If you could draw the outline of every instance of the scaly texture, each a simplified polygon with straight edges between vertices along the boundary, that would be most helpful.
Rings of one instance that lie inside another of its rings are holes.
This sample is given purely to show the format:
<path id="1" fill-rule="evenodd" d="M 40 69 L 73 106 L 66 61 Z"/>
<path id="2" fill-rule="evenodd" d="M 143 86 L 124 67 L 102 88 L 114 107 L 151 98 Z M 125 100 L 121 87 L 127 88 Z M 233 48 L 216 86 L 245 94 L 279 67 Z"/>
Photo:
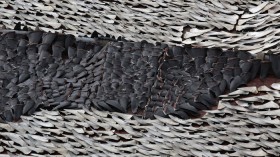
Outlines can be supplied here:
<path id="1" fill-rule="evenodd" d="M 93 43 L 77 41 L 73 35 L 61 35 L 50 33 L 44 33 L 39 31 L 35 31 L 25 35 L 18 34 L 11 32 L 5 34 L 1 34 L 1 44 L 0 48 L 1 64 L 0 68 L 1 74 L 1 97 L 0 95 L 1 120 L 8 121 L 18 120 L 21 114 L 25 114 L 29 115 L 33 113 L 39 108 L 57 109 L 62 108 L 80 108 L 89 103 L 87 99 L 94 97 L 94 95 L 90 95 L 90 85 L 94 90 L 94 83 L 100 79 L 99 75 L 92 75 L 96 71 L 94 63 L 96 64 L 102 62 L 102 59 L 95 56 L 104 51 L 100 51 L 103 47 L 100 42 Z M 87 60 L 89 58 L 92 60 Z"/>
<path id="2" fill-rule="evenodd" d="M 23 117 L 23 122 L 18 123 L 0 124 L 0 145 L 0 152 L 7 152 L 18 155 L 38 156 L 47 154 L 51 155 L 68 156 L 87 155 L 98 156 L 280 156 L 280 135 L 279 131 L 280 125 L 279 117 L 280 83 L 273 83 L 270 88 L 266 86 L 256 87 L 244 87 L 226 95 L 222 96 L 217 110 L 210 111 L 202 118 L 185 120 L 170 116 L 170 118 L 156 117 L 156 120 L 144 120 L 135 116 L 119 113 L 98 111 L 94 109 L 92 111 L 78 110 L 50 111 L 45 111 L 37 112 L 34 116 Z"/>
<path id="3" fill-rule="evenodd" d="M 119 41 L 111 42 L 95 39 L 91 42 L 77 41 L 73 35 L 46 33 L 39 31 L 32 31 L 27 34 L 20 34 L 13 32 L 8 32 L 1 35 L 1 55 L 1 79 L 0 113 L 2 121 L 11 121 L 18 120 L 21 114 L 30 115 L 40 108 L 55 110 L 66 108 L 73 108 L 92 107 L 102 110 L 136 114 L 148 118 L 152 118 L 156 115 L 163 116 L 174 115 L 185 119 L 200 116 L 200 110 L 210 109 L 217 105 L 216 98 L 228 89 L 231 91 L 255 78 L 260 70 L 261 60 L 253 58 L 251 54 L 245 52 L 223 51 L 218 48 L 196 48 L 177 46 L 170 46 L 159 43 L 155 45 L 145 41 L 139 42 L 133 42 Z M 272 69 L 269 63 L 267 68 Z M 277 55 L 271 58 L 279 57 Z"/>
<path id="4" fill-rule="evenodd" d="M 266 53 L 270 51 L 277 53 L 279 52 L 279 17 L 280 5 L 278 1 L 258 1 L 236 0 L 189 0 L 185 1 L 181 0 L 169 1 L 171 0 L 154 0 L 150 1 L 144 0 L 139 1 L 123 0 L 97 0 L 93 1 L 89 0 L 84 1 L 80 0 L 62 1 L 51 0 L 35 1 L 31 4 L 28 0 L 18 1 L 7 0 L 0 2 L 1 9 L 0 10 L 1 16 L 0 23 L 7 28 L 14 28 L 17 22 L 21 22 L 33 29 L 38 26 L 45 31 L 53 31 L 63 32 L 76 35 L 90 35 L 93 29 L 104 35 L 123 36 L 128 40 L 137 41 L 146 40 L 151 43 L 160 42 L 164 42 L 171 45 L 178 44 L 191 44 L 195 46 L 212 47 L 219 47 L 227 49 L 235 48 L 248 51 L 253 54 L 260 53 Z"/>
<path id="5" fill-rule="evenodd" d="M 78 41 L 73 35 L 46 33 L 39 31 L 32 31 L 27 34 L 19 34 L 11 31 L 0 35 L 0 43 L 0 69 L 1 75 L 0 116 L 3 121 L 11 121 L 18 120 L 22 114 L 30 115 L 40 108 L 54 110 L 74 108 L 91 107 L 101 110 L 135 114 L 145 118 L 154 118 L 154 115 L 165 117 L 172 115 L 185 119 L 200 116 L 200 111 L 211 109 L 217 105 L 217 97 L 228 90 L 232 91 L 251 80 L 259 76 L 263 80 L 271 71 L 279 77 L 279 68 L 278 59 L 280 55 L 271 55 L 269 60 L 255 59 L 250 53 L 242 51 L 223 51 L 219 48 L 200 48 L 184 46 L 170 46 L 160 43 L 152 44 L 145 41 L 139 42 L 116 41 L 112 42 L 101 40 L 96 38 L 89 42 Z"/>

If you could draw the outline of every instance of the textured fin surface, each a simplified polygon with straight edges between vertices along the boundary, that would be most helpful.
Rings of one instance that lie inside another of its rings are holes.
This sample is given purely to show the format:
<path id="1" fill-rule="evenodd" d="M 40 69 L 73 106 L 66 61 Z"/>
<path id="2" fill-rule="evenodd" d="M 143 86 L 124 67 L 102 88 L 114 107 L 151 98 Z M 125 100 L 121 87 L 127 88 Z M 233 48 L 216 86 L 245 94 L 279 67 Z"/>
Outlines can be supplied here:
<path id="1" fill-rule="evenodd" d="M 185 46 L 169 46 L 162 43 L 152 44 L 145 41 L 140 42 L 118 41 L 108 41 L 101 39 L 95 39 L 90 42 L 79 40 L 72 36 L 61 34 L 46 33 L 41 31 L 32 31 L 27 34 L 8 32 L 1 35 L 0 59 L 1 87 L 0 105 L 1 109 L 0 114 L 4 121 L 17 121 L 21 114 L 30 115 L 41 108 L 51 110 L 87 108 L 93 107 L 100 110 L 130 113 L 146 118 L 155 118 L 154 115 L 165 117 L 172 115 L 183 118 L 198 117 L 201 110 L 208 110 L 216 106 L 218 96 L 228 91 L 233 91 L 259 76 L 263 79 L 269 74 L 278 72 L 279 65 L 275 59 L 280 56 L 273 54 L 270 59 L 262 62 L 246 52 L 240 51 L 223 51 L 218 48 L 193 48 Z M 264 67 L 263 62 L 269 63 Z M 264 69 L 272 69 L 270 71 Z"/>
<path id="2" fill-rule="evenodd" d="M 97 32 L 103 36 L 113 36 L 117 39 L 124 38 L 128 40 L 137 41 L 147 40 L 149 43 L 164 42 L 171 45 L 193 44 L 193 46 L 214 47 L 219 47 L 227 49 L 237 48 L 240 50 L 248 51 L 253 54 L 271 52 L 278 53 L 279 49 L 278 45 L 280 41 L 277 37 L 280 29 L 278 27 L 279 20 L 278 16 L 280 5 L 278 1 L 271 1 L 263 0 L 254 1 L 228 0 L 222 1 L 214 0 L 210 1 L 206 0 L 187 0 L 183 1 L 179 0 L 173 1 L 168 0 L 156 1 L 142 1 L 132 0 L 128 1 L 118 0 L 97 0 L 93 1 L 89 0 L 59 1 L 54 0 L 36 1 L 33 6 L 27 1 L 16 2 L 12 0 L 0 1 L 1 13 L 0 27 L 19 30 L 28 28 L 34 30 L 39 28 L 45 31 L 57 32 L 71 34 L 78 36 L 88 36 L 97 37 Z M 19 27 L 19 23 L 26 25 L 21 27 Z"/>
<path id="3" fill-rule="evenodd" d="M 207 111 L 206 115 L 202 118 L 183 120 L 170 115 L 168 118 L 156 116 L 154 120 L 146 119 L 146 120 L 127 114 L 112 112 L 99 111 L 92 108 L 92 111 L 84 110 L 72 110 L 50 111 L 45 110 L 38 112 L 33 116 L 26 116 L 22 117 L 22 122 L 18 123 L 0 124 L 0 146 L 0 153 L 8 152 L 17 155 L 29 155 L 34 156 L 50 154 L 49 155 L 75 156 L 79 155 L 108 156 L 277 156 L 280 154 L 279 149 L 280 145 L 279 130 L 280 125 L 279 120 L 280 111 L 278 103 L 280 96 L 278 87 L 280 83 L 275 83 L 271 87 L 267 86 L 253 87 L 243 87 L 221 98 L 217 110 Z M 273 100 L 267 100 L 267 95 L 273 98 Z M 250 96 L 258 99 L 249 100 Z M 246 97 L 247 101 L 243 101 Z"/>

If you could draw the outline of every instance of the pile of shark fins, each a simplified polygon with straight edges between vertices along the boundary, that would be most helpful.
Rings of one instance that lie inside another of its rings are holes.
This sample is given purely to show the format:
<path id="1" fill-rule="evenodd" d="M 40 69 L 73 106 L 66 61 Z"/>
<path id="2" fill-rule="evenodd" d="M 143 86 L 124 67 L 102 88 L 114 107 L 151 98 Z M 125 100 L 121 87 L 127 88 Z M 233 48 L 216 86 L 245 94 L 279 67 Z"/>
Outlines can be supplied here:
<path id="1" fill-rule="evenodd" d="M 30 115 L 42 108 L 52 110 L 58 110 L 68 108 L 76 109 L 93 107 L 99 110 L 104 110 L 114 112 L 130 113 L 145 118 L 154 118 L 154 115 L 163 116 L 173 115 L 186 119 L 199 116 L 201 111 L 210 109 L 217 104 L 218 96 L 228 91 L 233 91 L 256 77 L 263 79 L 270 73 L 280 77 L 280 65 L 278 61 L 280 57 L 278 54 L 271 54 L 267 60 L 256 59 L 249 52 L 227 50 L 223 51 L 219 48 L 202 48 L 186 46 L 169 46 L 162 43 L 152 44 L 145 41 L 140 42 L 120 41 L 102 41 L 98 39 L 87 41 L 78 40 L 72 35 L 68 35 L 38 31 L 29 31 L 28 34 L 9 32 L 0 35 L 0 113 L 1 121 L 17 121 L 21 115 Z"/>

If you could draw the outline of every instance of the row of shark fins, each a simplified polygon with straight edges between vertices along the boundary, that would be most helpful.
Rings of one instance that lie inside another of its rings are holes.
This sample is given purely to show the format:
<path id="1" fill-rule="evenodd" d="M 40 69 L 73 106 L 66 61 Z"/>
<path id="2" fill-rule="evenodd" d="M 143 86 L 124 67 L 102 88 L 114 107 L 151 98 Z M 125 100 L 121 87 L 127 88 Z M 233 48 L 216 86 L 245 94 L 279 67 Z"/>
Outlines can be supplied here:
<path id="1" fill-rule="evenodd" d="M 268 75 L 271 67 L 271 61 L 263 61 L 259 59 L 255 59 L 251 54 L 240 51 L 223 51 L 218 48 L 212 48 L 208 49 L 204 48 L 189 48 L 185 49 L 181 47 L 173 47 L 172 49 L 168 49 L 164 55 L 159 69 L 159 73 L 156 82 L 157 82 L 155 86 L 153 86 L 150 104 L 146 105 L 146 116 L 151 118 L 154 114 L 166 117 L 170 114 L 186 119 L 192 117 L 196 117 L 200 116 L 200 111 L 204 110 L 208 110 L 217 105 L 218 96 L 228 91 L 235 91 L 239 86 L 244 86 L 251 80 L 252 80 L 258 76 L 263 80 Z M 275 69 L 275 60 L 273 66 Z"/>
<path id="2" fill-rule="evenodd" d="M 115 36 L 111 36 L 108 34 L 104 35 L 106 36 L 101 35 L 96 31 L 95 31 L 91 34 L 90 38 L 96 38 L 109 40 L 112 41 L 110 40 L 115 41 L 125 41 L 125 39 L 121 36 L 119 36 L 116 40 Z M 15 26 L 14 25 L 14 30 L 17 31 L 41 31 L 39 26 L 35 27 L 35 29 L 33 30 L 25 25 L 24 26 L 21 22 L 17 22 Z M 87 37 L 87 35 L 84 36 Z M 4 29 L 3 27 L 2 29 Z"/>
<path id="3" fill-rule="evenodd" d="M 271 54 L 269 60 L 254 59 L 248 52 L 224 51 L 218 48 L 198 48 L 171 46 L 160 43 L 155 45 L 145 42 L 133 42 L 121 41 L 109 42 L 104 46 L 99 41 L 91 42 L 76 41 L 74 35 L 67 35 L 51 33 L 45 33 L 41 31 L 29 31 L 29 34 L 18 34 L 14 32 L 3 33 L 0 37 L 0 83 L 0 114 L 2 121 L 14 121 L 19 119 L 21 115 L 30 115 L 41 108 L 55 110 L 66 108 L 88 108 L 92 107 L 102 110 L 127 113 L 131 113 L 146 118 L 154 118 L 154 114 L 161 116 L 174 115 L 185 119 L 201 115 L 199 111 L 210 109 L 216 105 L 218 96 L 229 90 L 232 91 L 258 76 L 263 79 L 270 73 L 280 77 L 280 65 L 278 61 L 280 56 L 276 54 Z"/>

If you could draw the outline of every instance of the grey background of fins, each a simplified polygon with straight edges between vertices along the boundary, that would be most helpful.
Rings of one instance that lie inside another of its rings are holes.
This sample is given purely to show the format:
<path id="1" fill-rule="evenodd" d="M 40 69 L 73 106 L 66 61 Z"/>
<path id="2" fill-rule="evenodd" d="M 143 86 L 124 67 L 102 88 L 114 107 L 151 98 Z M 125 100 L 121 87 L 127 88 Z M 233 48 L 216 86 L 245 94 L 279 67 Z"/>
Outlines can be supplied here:
<path id="1" fill-rule="evenodd" d="M 80 109 L 76 110 L 71 110 L 51 111 L 45 110 L 34 113 L 34 116 L 24 116 L 21 123 L 16 123 L 0 124 L 0 154 L 10 153 L 14 155 L 26 155 L 30 156 L 49 155 L 75 156 L 79 155 L 108 156 L 247 156 L 279 156 L 280 153 L 279 114 L 280 83 L 274 83 L 270 86 L 253 86 L 241 88 L 221 97 L 218 108 L 208 112 L 203 118 L 189 119 L 185 120 L 170 115 L 166 118 L 157 116 L 154 120 L 140 118 L 135 116 L 116 112 L 100 111 L 93 109 L 92 111 Z"/>
<path id="2" fill-rule="evenodd" d="M 238 0 L 224 1 L 191 0 L 170 2 L 169 0 L 157 1 L 134 1 L 112 0 L 108 1 L 100 0 L 93 1 L 75 0 L 75 2 L 50 0 L 48 1 L 36 1 L 33 6 L 27 1 L 16 2 L 12 0 L 0 1 L 2 19 L 0 19 L 0 26 L 9 29 L 13 29 L 18 22 L 24 22 L 28 27 L 33 29 L 39 26 L 43 31 L 63 32 L 77 36 L 91 35 L 93 29 L 104 36 L 107 34 L 114 35 L 116 38 L 121 35 L 130 40 L 137 41 L 146 40 L 151 43 L 164 42 L 173 45 L 192 44 L 196 46 L 212 47 L 214 45 L 228 49 L 235 48 L 248 51 L 253 54 L 260 53 L 278 53 L 279 49 L 278 45 L 280 40 L 276 39 L 279 31 L 278 24 L 278 18 L 274 16 L 279 13 L 280 6 L 278 1 L 270 1 L 266 0 L 260 1 L 242 1 Z"/>

